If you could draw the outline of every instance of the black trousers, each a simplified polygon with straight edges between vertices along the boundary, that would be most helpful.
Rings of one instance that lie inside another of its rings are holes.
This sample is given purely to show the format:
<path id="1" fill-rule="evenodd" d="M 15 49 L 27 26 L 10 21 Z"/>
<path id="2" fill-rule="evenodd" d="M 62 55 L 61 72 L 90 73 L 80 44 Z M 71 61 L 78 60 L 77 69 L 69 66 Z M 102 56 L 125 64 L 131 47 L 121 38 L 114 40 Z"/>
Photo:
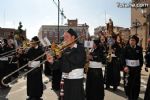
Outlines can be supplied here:
<path id="1" fill-rule="evenodd" d="M 144 100 L 150 100 L 150 74 L 149 76 L 149 80 L 148 78 L 147 86 L 145 94 Z"/>
<path id="2" fill-rule="evenodd" d="M 127 80 L 128 80 L 128 82 L 126 86 L 124 86 L 126 95 L 127 95 L 129 100 L 138 100 L 139 95 L 140 91 L 140 87 L 141 81 L 140 83 L 141 75 L 141 69 L 137 67 L 138 68 L 129 68 L 129 76 Z"/>
<path id="3" fill-rule="evenodd" d="M 101 68 L 89 68 L 87 75 L 86 86 L 86 99 L 89 100 L 104 100 L 104 81 L 103 77 L 102 70 Z"/>

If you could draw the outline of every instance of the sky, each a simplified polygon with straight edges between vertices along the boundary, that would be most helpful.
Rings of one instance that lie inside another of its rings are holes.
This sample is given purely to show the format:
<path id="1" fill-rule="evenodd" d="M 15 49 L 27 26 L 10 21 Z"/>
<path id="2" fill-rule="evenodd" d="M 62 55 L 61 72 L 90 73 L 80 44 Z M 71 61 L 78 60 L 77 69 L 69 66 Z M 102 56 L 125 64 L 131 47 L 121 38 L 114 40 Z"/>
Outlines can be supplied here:
<path id="1" fill-rule="evenodd" d="M 23 29 L 26 29 L 27 33 L 27 38 L 31 39 L 34 36 L 38 34 L 39 30 L 42 25 L 57 25 L 58 21 L 58 11 L 57 7 L 54 3 L 54 1 L 57 3 L 58 0 L 9 0 L 1 0 L 0 5 L 0 27 L 5 28 L 16 28 L 16 30 L 18 26 L 20 21 L 21 21 L 23 25 Z M 105 25 L 106 21 L 107 23 L 110 17 L 113 21 L 115 26 L 119 26 L 129 28 L 130 26 L 131 19 L 131 15 L 130 8 L 118 8 L 117 5 L 118 2 L 123 3 L 123 2 L 128 3 L 132 0 L 60 0 L 60 8 L 64 10 L 64 13 L 67 18 L 63 20 L 63 24 L 67 23 L 67 19 L 78 19 L 78 23 L 81 24 L 87 23 L 88 26 L 89 24 L 89 33 L 92 34 L 94 33 L 94 28 L 99 27 L 97 26 Z M 61 23 L 61 15 L 60 17 L 60 25 Z"/>

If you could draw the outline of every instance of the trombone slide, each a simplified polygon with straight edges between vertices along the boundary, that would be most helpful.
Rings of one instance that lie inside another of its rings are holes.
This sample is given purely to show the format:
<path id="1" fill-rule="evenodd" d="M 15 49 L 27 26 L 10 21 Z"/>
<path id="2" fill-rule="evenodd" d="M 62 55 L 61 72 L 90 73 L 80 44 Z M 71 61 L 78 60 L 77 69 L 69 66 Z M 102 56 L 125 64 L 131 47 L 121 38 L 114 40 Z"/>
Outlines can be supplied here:
<path id="1" fill-rule="evenodd" d="M 30 72 L 36 68 L 37 68 L 37 67 L 35 67 L 26 72 L 22 76 L 20 76 L 9 83 L 7 84 L 4 82 L 8 78 L 17 72 L 26 67 L 26 66 L 28 66 L 28 63 L 23 66 L 17 69 L 18 69 L 7 75 L 5 77 L 3 77 L 3 79 L 1 80 L 1 82 L 4 86 L 7 86 L 19 79 L 17 79 L 22 77 L 28 74 Z M 33 60 L 31 61 L 35 61 L 42 57 L 45 56 L 46 53 L 44 53 Z M 42 61 L 42 63 L 39 64 L 43 64 L 46 60 Z M 39 67 L 39 66 L 38 67 Z"/>

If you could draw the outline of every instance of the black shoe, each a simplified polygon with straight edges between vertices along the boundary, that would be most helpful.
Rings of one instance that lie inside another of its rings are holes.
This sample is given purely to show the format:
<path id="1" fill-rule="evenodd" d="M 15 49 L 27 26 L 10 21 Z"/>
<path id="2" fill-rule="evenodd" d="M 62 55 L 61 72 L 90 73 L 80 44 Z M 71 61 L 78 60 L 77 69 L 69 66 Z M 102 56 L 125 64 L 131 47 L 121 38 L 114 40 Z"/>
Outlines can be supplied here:
<path id="1" fill-rule="evenodd" d="M 38 97 L 30 97 L 25 100 L 44 100 L 42 98 Z"/>
<path id="2" fill-rule="evenodd" d="M 117 91 L 117 86 L 114 86 L 113 89 L 113 91 Z"/>
<path id="3" fill-rule="evenodd" d="M 106 90 L 110 89 L 110 86 L 106 86 L 105 88 Z"/>
<path id="4" fill-rule="evenodd" d="M 25 100 L 31 100 L 31 97 L 30 97 Z"/>

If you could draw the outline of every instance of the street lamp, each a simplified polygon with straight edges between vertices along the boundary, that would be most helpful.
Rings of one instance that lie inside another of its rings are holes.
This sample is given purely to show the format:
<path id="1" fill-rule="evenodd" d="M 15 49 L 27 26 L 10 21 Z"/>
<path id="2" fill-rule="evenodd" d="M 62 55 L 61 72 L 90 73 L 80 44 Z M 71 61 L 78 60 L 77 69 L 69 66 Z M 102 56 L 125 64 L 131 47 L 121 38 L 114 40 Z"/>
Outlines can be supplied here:
<path id="1" fill-rule="evenodd" d="M 132 23 L 133 27 L 134 27 L 136 32 L 135 31 L 135 35 L 139 35 L 137 33 L 138 26 L 139 28 L 141 24 L 136 18 L 135 22 Z"/>

